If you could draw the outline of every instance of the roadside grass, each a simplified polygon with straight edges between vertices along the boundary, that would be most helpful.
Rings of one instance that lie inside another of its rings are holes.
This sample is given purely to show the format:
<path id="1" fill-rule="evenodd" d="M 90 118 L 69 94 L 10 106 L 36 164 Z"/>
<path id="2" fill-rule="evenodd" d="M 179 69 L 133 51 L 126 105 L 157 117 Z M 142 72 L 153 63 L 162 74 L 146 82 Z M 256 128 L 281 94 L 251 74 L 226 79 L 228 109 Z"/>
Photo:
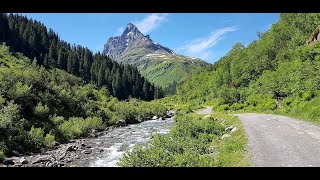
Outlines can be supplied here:
<path id="1" fill-rule="evenodd" d="M 189 111 L 189 108 L 185 106 L 180 106 L 176 112 L 175 117 L 175 124 L 168 134 L 164 135 L 155 135 L 151 141 L 148 147 L 136 146 L 131 150 L 127 150 L 123 157 L 119 161 L 118 165 L 128 167 L 235 167 L 250 166 L 250 160 L 247 149 L 247 138 L 242 125 L 238 117 L 232 115 L 228 115 L 224 113 L 215 113 L 208 117 L 204 118 L 205 115 L 196 114 L 194 110 Z M 231 133 L 225 128 L 232 125 L 236 127 L 237 131 Z M 232 137 L 221 139 L 222 135 L 229 133 Z"/>
<path id="2" fill-rule="evenodd" d="M 218 166 L 225 167 L 243 167 L 250 166 L 251 156 L 248 150 L 248 140 L 244 129 L 242 123 L 238 117 L 233 115 L 229 115 L 224 113 L 213 113 L 211 116 L 219 119 L 223 119 L 222 123 L 228 126 L 232 125 L 236 127 L 238 131 L 231 133 L 231 137 L 227 139 L 219 141 L 219 154 L 217 157 L 217 162 Z"/>

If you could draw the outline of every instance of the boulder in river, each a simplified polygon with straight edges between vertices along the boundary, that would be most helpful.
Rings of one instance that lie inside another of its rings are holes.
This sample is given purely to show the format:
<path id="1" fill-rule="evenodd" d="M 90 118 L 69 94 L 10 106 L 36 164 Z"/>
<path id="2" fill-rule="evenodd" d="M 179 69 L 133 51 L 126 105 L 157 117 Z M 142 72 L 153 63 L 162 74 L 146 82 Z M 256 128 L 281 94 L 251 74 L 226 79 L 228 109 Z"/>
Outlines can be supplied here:
<path id="1" fill-rule="evenodd" d="M 153 115 L 152 120 L 154 120 L 158 119 L 158 116 L 154 116 Z"/>
<path id="2" fill-rule="evenodd" d="M 125 121 L 127 122 L 125 123 L 130 124 L 136 124 L 140 122 L 136 119 L 129 119 Z"/>
<path id="3" fill-rule="evenodd" d="M 92 150 L 86 150 L 85 149 L 84 154 L 88 154 L 92 153 Z"/>
<path id="4" fill-rule="evenodd" d="M 126 126 L 127 124 L 128 123 L 124 120 L 120 120 L 116 122 L 115 125 L 116 126 Z"/>
<path id="5" fill-rule="evenodd" d="M 19 163 L 23 165 L 24 164 L 28 164 L 29 163 L 28 160 L 24 159 L 26 158 L 21 158 L 19 162 Z"/>
<path id="6" fill-rule="evenodd" d="M 76 151 L 77 150 L 76 146 L 72 145 L 68 147 L 66 151 L 72 152 L 70 151 Z"/>
<path id="7" fill-rule="evenodd" d="M 170 118 L 174 116 L 174 112 L 172 111 L 168 111 L 166 115 L 165 114 L 165 118 Z"/>
<path id="8" fill-rule="evenodd" d="M 48 157 L 40 157 L 36 159 L 33 163 L 33 164 L 40 163 L 44 162 L 51 161 Z"/>
<path id="9" fill-rule="evenodd" d="M 15 164 L 13 160 L 14 159 L 5 159 L 2 163 L 6 165 L 14 165 Z"/>

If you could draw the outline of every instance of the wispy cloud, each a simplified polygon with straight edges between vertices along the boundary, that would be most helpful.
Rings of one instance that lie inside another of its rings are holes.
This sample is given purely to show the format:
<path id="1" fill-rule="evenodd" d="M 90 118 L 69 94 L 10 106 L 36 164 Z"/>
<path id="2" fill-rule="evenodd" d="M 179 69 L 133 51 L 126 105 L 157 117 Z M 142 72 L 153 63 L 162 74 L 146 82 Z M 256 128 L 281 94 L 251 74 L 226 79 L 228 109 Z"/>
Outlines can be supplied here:
<path id="1" fill-rule="evenodd" d="M 189 53 L 199 53 L 205 51 L 210 48 L 217 44 L 224 36 L 227 33 L 236 31 L 237 29 L 233 27 L 228 27 L 220 29 L 219 29 L 212 31 L 208 37 L 195 40 L 192 42 L 185 45 L 181 47 L 181 50 L 183 50 Z"/>
<path id="2" fill-rule="evenodd" d="M 213 59 L 215 58 L 210 50 L 210 48 L 211 48 L 217 44 L 227 33 L 229 33 L 233 32 L 237 30 L 236 27 L 224 27 L 226 28 L 217 29 L 212 31 L 207 37 L 203 38 L 199 38 L 191 41 L 178 48 L 177 51 L 179 51 L 184 54 L 188 56 L 197 57 L 201 59 L 207 60 L 208 58 Z"/>
<path id="3" fill-rule="evenodd" d="M 134 23 L 140 31 L 144 34 L 145 34 L 149 33 L 160 26 L 167 18 L 168 14 L 166 13 L 152 13 L 145 18 L 139 21 L 135 22 Z"/>
<path id="4" fill-rule="evenodd" d="M 228 23 L 233 21 L 230 19 L 226 20 L 225 19 L 224 23 Z"/>

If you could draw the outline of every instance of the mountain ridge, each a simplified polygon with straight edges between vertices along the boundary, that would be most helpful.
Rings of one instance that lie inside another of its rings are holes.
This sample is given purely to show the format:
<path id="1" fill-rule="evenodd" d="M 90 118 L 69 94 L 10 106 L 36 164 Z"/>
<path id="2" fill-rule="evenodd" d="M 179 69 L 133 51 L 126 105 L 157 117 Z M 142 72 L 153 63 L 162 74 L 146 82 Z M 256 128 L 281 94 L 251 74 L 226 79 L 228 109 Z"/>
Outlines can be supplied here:
<path id="1" fill-rule="evenodd" d="M 141 74 L 153 83 L 158 86 L 171 89 L 176 89 L 169 86 L 184 82 L 187 78 L 191 77 L 192 72 L 200 70 L 204 66 L 210 65 L 208 63 L 198 58 L 194 58 L 188 57 L 174 53 L 174 51 L 153 41 L 150 37 L 150 35 L 143 35 L 134 24 L 128 23 L 123 33 L 119 36 L 109 38 L 104 46 L 103 53 L 115 61 L 121 63 L 134 65 L 140 70 Z"/>

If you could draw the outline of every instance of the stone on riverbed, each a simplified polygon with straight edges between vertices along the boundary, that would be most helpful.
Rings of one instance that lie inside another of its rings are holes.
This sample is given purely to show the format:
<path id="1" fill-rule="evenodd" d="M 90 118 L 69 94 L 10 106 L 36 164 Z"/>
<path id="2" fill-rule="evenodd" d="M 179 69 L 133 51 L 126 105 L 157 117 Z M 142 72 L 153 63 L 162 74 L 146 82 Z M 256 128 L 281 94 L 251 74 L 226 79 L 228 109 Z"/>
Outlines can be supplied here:
<path id="1" fill-rule="evenodd" d="M 127 124 L 128 123 L 124 120 L 120 120 L 116 122 L 115 125 L 116 126 L 126 126 Z"/>

